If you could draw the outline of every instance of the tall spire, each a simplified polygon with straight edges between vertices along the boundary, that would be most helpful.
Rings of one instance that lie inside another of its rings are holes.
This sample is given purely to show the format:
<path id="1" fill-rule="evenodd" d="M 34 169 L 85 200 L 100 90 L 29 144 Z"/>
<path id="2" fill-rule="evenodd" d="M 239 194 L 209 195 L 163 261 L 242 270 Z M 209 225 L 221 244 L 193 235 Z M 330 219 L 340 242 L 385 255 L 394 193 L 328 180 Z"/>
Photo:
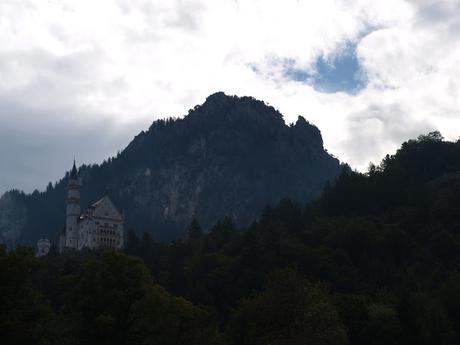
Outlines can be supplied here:
<path id="1" fill-rule="evenodd" d="M 78 177 L 77 169 L 76 167 L 75 158 L 73 164 L 73 169 L 72 167 L 70 178 L 73 179 L 77 179 Z"/>

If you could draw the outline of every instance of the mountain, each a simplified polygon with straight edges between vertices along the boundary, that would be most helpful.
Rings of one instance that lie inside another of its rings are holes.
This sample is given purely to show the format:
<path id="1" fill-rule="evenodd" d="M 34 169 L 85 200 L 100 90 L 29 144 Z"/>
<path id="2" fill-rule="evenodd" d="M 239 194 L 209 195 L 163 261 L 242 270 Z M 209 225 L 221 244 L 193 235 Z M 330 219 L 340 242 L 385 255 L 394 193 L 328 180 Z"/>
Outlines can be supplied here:
<path id="1" fill-rule="evenodd" d="M 159 283 L 175 295 L 182 296 L 196 304 L 213 306 L 232 344 L 396 344 L 460 344 L 460 159 L 460 140 L 454 142 L 444 141 L 438 131 L 405 142 L 395 154 L 387 156 L 379 166 L 373 166 L 365 174 L 344 169 L 336 180 L 328 185 L 321 197 L 305 205 L 284 199 L 274 207 L 266 208 L 257 221 L 244 229 L 238 229 L 227 219 L 216 224 L 209 233 L 178 243 L 158 243 L 145 236 L 140 239 L 131 233 L 125 250 L 130 254 L 141 257 Z M 317 283 L 325 296 L 305 297 Z M 314 324 L 316 330 L 322 329 L 320 341 L 304 325 Z M 319 300 L 323 302 L 320 307 L 310 304 Z M 335 308 L 339 317 L 333 317 Z M 306 322 L 305 315 L 312 318 Z M 327 306 L 328 299 L 333 308 Z"/>
<path id="2" fill-rule="evenodd" d="M 202 226 L 207 229 L 224 216 L 229 216 L 240 226 L 247 225 L 257 218 L 267 204 L 273 204 L 286 197 L 303 202 L 313 199 L 320 194 L 326 182 L 335 178 L 341 170 L 340 162 L 325 151 L 320 131 L 300 116 L 295 124 L 287 125 L 278 111 L 263 102 L 250 97 L 228 96 L 221 92 L 208 96 L 204 104 L 194 107 L 184 118 L 155 121 L 148 130 L 139 134 L 122 152 L 99 165 L 81 166 L 79 172 L 81 183 L 82 208 L 96 200 L 108 189 L 116 204 L 124 209 L 128 227 L 133 227 L 137 232 L 148 231 L 158 239 L 172 239 L 181 237 L 193 218 L 197 218 Z M 40 237 L 56 238 L 64 223 L 67 175 L 55 185 L 49 185 L 46 191 L 27 194 L 17 191 L 11 191 L 4 194 L 0 200 L 0 231 L 7 242 L 33 243 Z"/>
<path id="3" fill-rule="evenodd" d="M 405 142 L 395 154 L 385 158 L 379 166 L 372 166 L 365 174 L 344 169 L 334 183 L 330 183 L 321 197 L 307 204 L 301 204 L 285 199 L 273 207 L 266 208 L 257 221 L 240 230 L 226 219 L 215 225 L 209 233 L 178 243 L 157 243 L 146 236 L 139 238 L 131 233 L 125 249 L 131 255 L 140 256 L 158 282 L 174 295 L 179 295 L 196 304 L 213 306 L 231 344 L 401 344 L 460 345 L 460 160 L 460 140 L 454 142 L 444 141 L 438 131 Z M 318 339 L 306 325 L 313 325 L 321 335 Z M 312 287 L 320 288 L 314 296 L 310 296 Z M 322 300 L 321 306 L 311 303 Z"/>

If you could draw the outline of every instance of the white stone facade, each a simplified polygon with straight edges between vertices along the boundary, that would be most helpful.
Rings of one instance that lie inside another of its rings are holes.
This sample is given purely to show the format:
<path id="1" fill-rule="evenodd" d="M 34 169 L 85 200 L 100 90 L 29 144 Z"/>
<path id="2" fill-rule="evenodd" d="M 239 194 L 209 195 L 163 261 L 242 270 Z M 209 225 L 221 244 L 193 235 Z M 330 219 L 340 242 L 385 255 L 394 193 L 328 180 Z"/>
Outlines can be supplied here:
<path id="1" fill-rule="evenodd" d="M 79 250 L 85 248 L 94 249 L 101 248 L 113 250 L 118 250 L 123 248 L 124 242 L 124 218 L 122 213 L 117 209 L 108 195 L 106 195 L 89 207 L 86 211 L 81 214 L 80 209 L 80 197 L 79 186 L 76 168 L 74 163 L 68 186 L 66 221 L 65 231 L 60 236 L 59 244 L 61 253 L 66 248 L 71 248 Z"/>

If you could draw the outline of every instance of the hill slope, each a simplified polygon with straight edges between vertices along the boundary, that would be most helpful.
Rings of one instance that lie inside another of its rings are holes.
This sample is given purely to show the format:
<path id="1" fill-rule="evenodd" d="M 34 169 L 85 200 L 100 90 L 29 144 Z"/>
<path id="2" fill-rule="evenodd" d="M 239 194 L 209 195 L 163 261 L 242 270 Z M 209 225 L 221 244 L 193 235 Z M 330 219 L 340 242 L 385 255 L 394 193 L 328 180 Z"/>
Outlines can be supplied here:
<path id="1" fill-rule="evenodd" d="M 142 257 L 158 282 L 176 295 L 181 295 L 195 303 L 213 305 L 226 328 L 231 344 L 257 344 L 278 343 L 281 338 L 284 344 L 420 344 L 460 344 L 460 212 L 460 142 L 445 142 L 439 133 L 435 132 L 407 141 L 393 156 L 387 156 L 380 165 L 363 174 L 345 169 L 316 201 L 301 205 L 286 198 L 274 207 L 265 209 L 259 220 L 247 228 L 238 230 L 228 219 L 218 223 L 209 233 L 178 243 L 156 243 L 147 236 L 140 238 L 131 233 L 126 248 L 127 253 Z M 332 314 L 326 304 L 319 308 L 304 303 L 303 297 L 308 295 L 307 288 L 299 289 L 306 280 L 309 288 L 319 284 L 337 310 L 342 322 L 321 322 L 319 310 L 325 311 L 329 318 Z M 312 341 L 305 328 L 307 324 L 322 325 L 325 334 L 336 336 L 332 341 Z M 346 328 L 347 342 L 332 332 Z M 316 315 L 314 323 L 301 321 L 307 315 Z M 299 339 L 301 334 L 308 334 L 307 340 Z"/>
<path id="2" fill-rule="evenodd" d="M 182 119 L 172 119 L 155 121 L 147 132 L 141 132 L 117 157 L 112 158 L 100 165 L 80 167 L 79 174 L 82 184 L 82 208 L 97 199 L 108 188 L 117 205 L 125 209 L 128 225 L 139 231 L 148 231 L 160 240 L 180 237 L 194 216 L 206 229 L 224 216 L 231 216 L 238 225 L 247 225 L 258 216 L 267 203 L 273 204 L 286 196 L 301 201 L 307 201 L 319 195 L 326 181 L 334 179 L 340 171 L 340 163 L 324 150 L 320 131 L 301 117 L 291 126 L 286 125 L 280 113 L 263 102 L 250 97 L 238 97 L 217 93 L 210 96 L 203 105 L 197 106 Z M 45 192 L 28 195 L 15 191 L 5 193 L 0 202 L 0 230 L 6 239 L 29 243 L 43 236 L 54 239 L 64 223 L 64 205 L 67 176 L 54 186 L 49 186 Z"/>

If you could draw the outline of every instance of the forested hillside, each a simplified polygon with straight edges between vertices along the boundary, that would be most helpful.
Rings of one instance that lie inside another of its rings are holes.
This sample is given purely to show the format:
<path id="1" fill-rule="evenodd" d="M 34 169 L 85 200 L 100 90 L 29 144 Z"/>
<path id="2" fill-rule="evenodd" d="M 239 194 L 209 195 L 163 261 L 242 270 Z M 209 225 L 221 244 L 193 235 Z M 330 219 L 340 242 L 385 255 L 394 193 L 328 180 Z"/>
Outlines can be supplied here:
<path id="1" fill-rule="evenodd" d="M 188 228 L 188 239 L 164 243 L 154 241 L 148 233 L 140 237 L 130 232 L 125 254 L 84 252 L 59 255 L 54 252 L 43 260 L 34 259 L 21 248 L 8 255 L 3 252 L 0 257 L 3 304 L 0 330 L 9 345 L 23 339 L 38 343 L 52 343 L 58 338 L 81 344 L 234 344 L 242 345 L 351 344 L 355 345 L 382 344 L 458 344 L 460 340 L 460 142 L 444 142 L 439 133 L 432 133 L 404 143 L 394 156 L 387 156 L 379 166 L 372 166 L 366 175 L 345 169 L 335 183 L 331 183 L 322 197 L 306 205 L 285 199 L 273 207 L 267 207 L 258 221 L 246 227 L 237 227 L 229 217 L 219 221 L 209 234 L 204 234 L 197 219 Z M 35 265 L 43 266 L 43 271 L 30 274 Z M 131 256 L 142 257 L 144 264 Z"/>
<path id="2" fill-rule="evenodd" d="M 119 154 L 100 165 L 82 166 L 79 171 L 83 209 L 101 197 L 107 189 L 117 206 L 124 209 L 128 227 L 133 227 L 139 232 L 148 232 L 156 239 L 169 240 L 183 237 L 185 228 L 195 216 L 199 218 L 202 225 L 207 229 L 224 216 L 230 216 L 239 226 L 248 225 L 258 217 L 267 203 L 274 204 L 286 196 L 304 203 L 320 195 L 326 181 L 335 179 L 340 170 L 340 162 L 325 151 L 320 131 L 301 116 L 292 126 L 285 124 L 282 115 L 272 107 L 251 97 L 228 96 L 223 93 L 217 93 L 208 97 L 205 103 L 190 110 L 183 119 L 156 120 L 147 131 L 141 133 Z M 13 247 L 17 243 L 33 244 L 40 238 L 46 237 L 55 241 L 64 224 L 67 176 L 55 184 L 50 184 L 44 192 L 35 192 L 29 195 L 16 191 L 7 192 L 0 200 L 0 236 Z"/>

